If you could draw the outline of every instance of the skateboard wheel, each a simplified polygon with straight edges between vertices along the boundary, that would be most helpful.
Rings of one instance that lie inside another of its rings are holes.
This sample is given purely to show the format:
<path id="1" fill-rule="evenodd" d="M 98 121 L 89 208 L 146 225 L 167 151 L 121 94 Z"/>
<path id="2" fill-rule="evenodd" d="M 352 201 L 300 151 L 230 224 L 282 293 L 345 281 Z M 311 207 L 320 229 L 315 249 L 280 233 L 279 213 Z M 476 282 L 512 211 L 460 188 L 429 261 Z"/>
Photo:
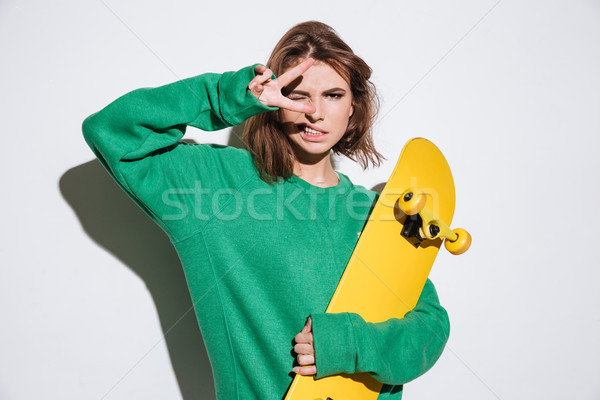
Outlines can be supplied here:
<path id="1" fill-rule="evenodd" d="M 428 239 L 435 239 L 438 235 L 440 232 L 440 227 L 434 224 L 431 224 L 424 228 L 424 230 L 429 234 L 425 235 Z"/>
<path id="2" fill-rule="evenodd" d="M 401 211 L 408 215 L 415 215 L 419 213 L 424 208 L 427 201 L 427 197 L 425 193 L 421 190 L 415 187 L 406 190 L 401 196 L 398 200 L 399 207 Z"/>
<path id="3" fill-rule="evenodd" d="M 453 241 L 446 239 L 444 243 L 446 248 L 451 254 L 458 255 L 462 254 L 468 250 L 471 244 L 472 240 L 471 236 L 466 230 L 459 228 L 453 230 L 453 234 L 454 233 L 458 235 L 457 240 Z"/>

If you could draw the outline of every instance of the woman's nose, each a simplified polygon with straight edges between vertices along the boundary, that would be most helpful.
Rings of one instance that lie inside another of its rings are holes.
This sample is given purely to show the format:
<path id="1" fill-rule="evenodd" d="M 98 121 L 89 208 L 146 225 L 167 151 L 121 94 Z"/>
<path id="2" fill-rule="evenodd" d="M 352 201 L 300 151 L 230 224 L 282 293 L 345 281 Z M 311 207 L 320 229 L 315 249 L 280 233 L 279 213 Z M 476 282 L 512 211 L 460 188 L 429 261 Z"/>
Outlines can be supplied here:
<path id="1" fill-rule="evenodd" d="M 323 108 L 319 101 L 317 100 L 309 99 L 309 103 L 316 109 L 313 113 L 307 113 L 307 116 L 312 120 L 318 120 L 323 118 Z"/>

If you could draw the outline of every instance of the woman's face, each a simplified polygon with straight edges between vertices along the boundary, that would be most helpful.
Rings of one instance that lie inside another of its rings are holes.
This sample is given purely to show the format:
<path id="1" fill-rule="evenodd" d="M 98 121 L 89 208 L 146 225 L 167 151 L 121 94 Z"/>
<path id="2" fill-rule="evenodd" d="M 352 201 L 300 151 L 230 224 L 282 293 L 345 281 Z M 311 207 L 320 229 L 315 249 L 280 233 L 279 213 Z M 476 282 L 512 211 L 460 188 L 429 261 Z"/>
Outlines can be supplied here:
<path id="1" fill-rule="evenodd" d="M 327 155 L 330 150 L 343 136 L 346 132 L 350 117 L 354 110 L 353 97 L 348 82 L 327 64 L 320 62 L 315 62 L 303 75 L 284 88 L 283 93 L 292 100 L 306 102 L 313 105 L 317 111 L 311 114 L 296 112 L 284 109 L 281 110 L 283 129 L 290 139 L 296 151 L 298 158 Z"/>

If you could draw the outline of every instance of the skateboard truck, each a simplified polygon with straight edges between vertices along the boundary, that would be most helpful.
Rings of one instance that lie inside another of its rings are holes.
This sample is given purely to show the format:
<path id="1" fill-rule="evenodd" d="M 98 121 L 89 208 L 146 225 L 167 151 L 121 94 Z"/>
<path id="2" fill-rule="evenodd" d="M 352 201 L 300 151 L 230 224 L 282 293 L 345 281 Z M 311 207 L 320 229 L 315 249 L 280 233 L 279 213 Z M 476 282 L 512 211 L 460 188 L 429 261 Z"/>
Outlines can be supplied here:
<path id="1" fill-rule="evenodd" d="M 471 244 L 471 236 L 466 230 L 459 228 L 452 230 L 439 218 L 430 210 L 425 207 L 427 200 L 427 194 L 419 188 L 413 187 L 406 190 L 398 200 L 399 209 L 407 215 L 401 235 L 417 248 L 422 242 L 427 239 L 431 240 L 439 238 L 445 239 L 444 243 L 447 250 L 454 255 L 458 255 L 467 251 Z"/>
<path id="2" fill-rule="evenodd" d="M 407 215 L 402 229 L 401 234 L 410 243 L 416 248 L 420 246 L 421 243 L 425 238 L 421 236 L 419 231 L 421 230 L 422 223 L 422 219 L 419 214 L 414 215 Z"/>

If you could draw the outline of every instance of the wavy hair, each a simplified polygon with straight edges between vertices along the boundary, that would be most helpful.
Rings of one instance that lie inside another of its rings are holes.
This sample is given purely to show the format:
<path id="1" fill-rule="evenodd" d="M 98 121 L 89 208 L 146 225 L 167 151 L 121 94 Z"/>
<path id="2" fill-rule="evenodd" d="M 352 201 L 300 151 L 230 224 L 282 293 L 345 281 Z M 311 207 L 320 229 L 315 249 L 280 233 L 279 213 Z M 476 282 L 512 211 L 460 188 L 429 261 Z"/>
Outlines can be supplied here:
<path id="1" fill-rule="evenodd" d="M 344 135 L 332 149 L 333 153 L 344 155 L 361 165 L 364 170 L 371 164 L 378 167 L 384 157 L 374 148 L 372 129 L 379 107 L 379 101 L 374 84 L 369 80 L 373 71 L 338 35 L 335 30 L 326 24 L 316 21 L 307 21 L 294 26 L 281 38 L 273 50 L 266 65 L 277 76 L 309 57 L 329 65 L 349 83 L 354 101 L 354 110 Z M 292 145 L 281 128 L 281 110 L 255 115 L 246 121 L 242 137 L 252 154 L 256 167 L 264 181 L 272 183 L 276 177 L 288 178 L 292 176 L 295 157 Z"/>

